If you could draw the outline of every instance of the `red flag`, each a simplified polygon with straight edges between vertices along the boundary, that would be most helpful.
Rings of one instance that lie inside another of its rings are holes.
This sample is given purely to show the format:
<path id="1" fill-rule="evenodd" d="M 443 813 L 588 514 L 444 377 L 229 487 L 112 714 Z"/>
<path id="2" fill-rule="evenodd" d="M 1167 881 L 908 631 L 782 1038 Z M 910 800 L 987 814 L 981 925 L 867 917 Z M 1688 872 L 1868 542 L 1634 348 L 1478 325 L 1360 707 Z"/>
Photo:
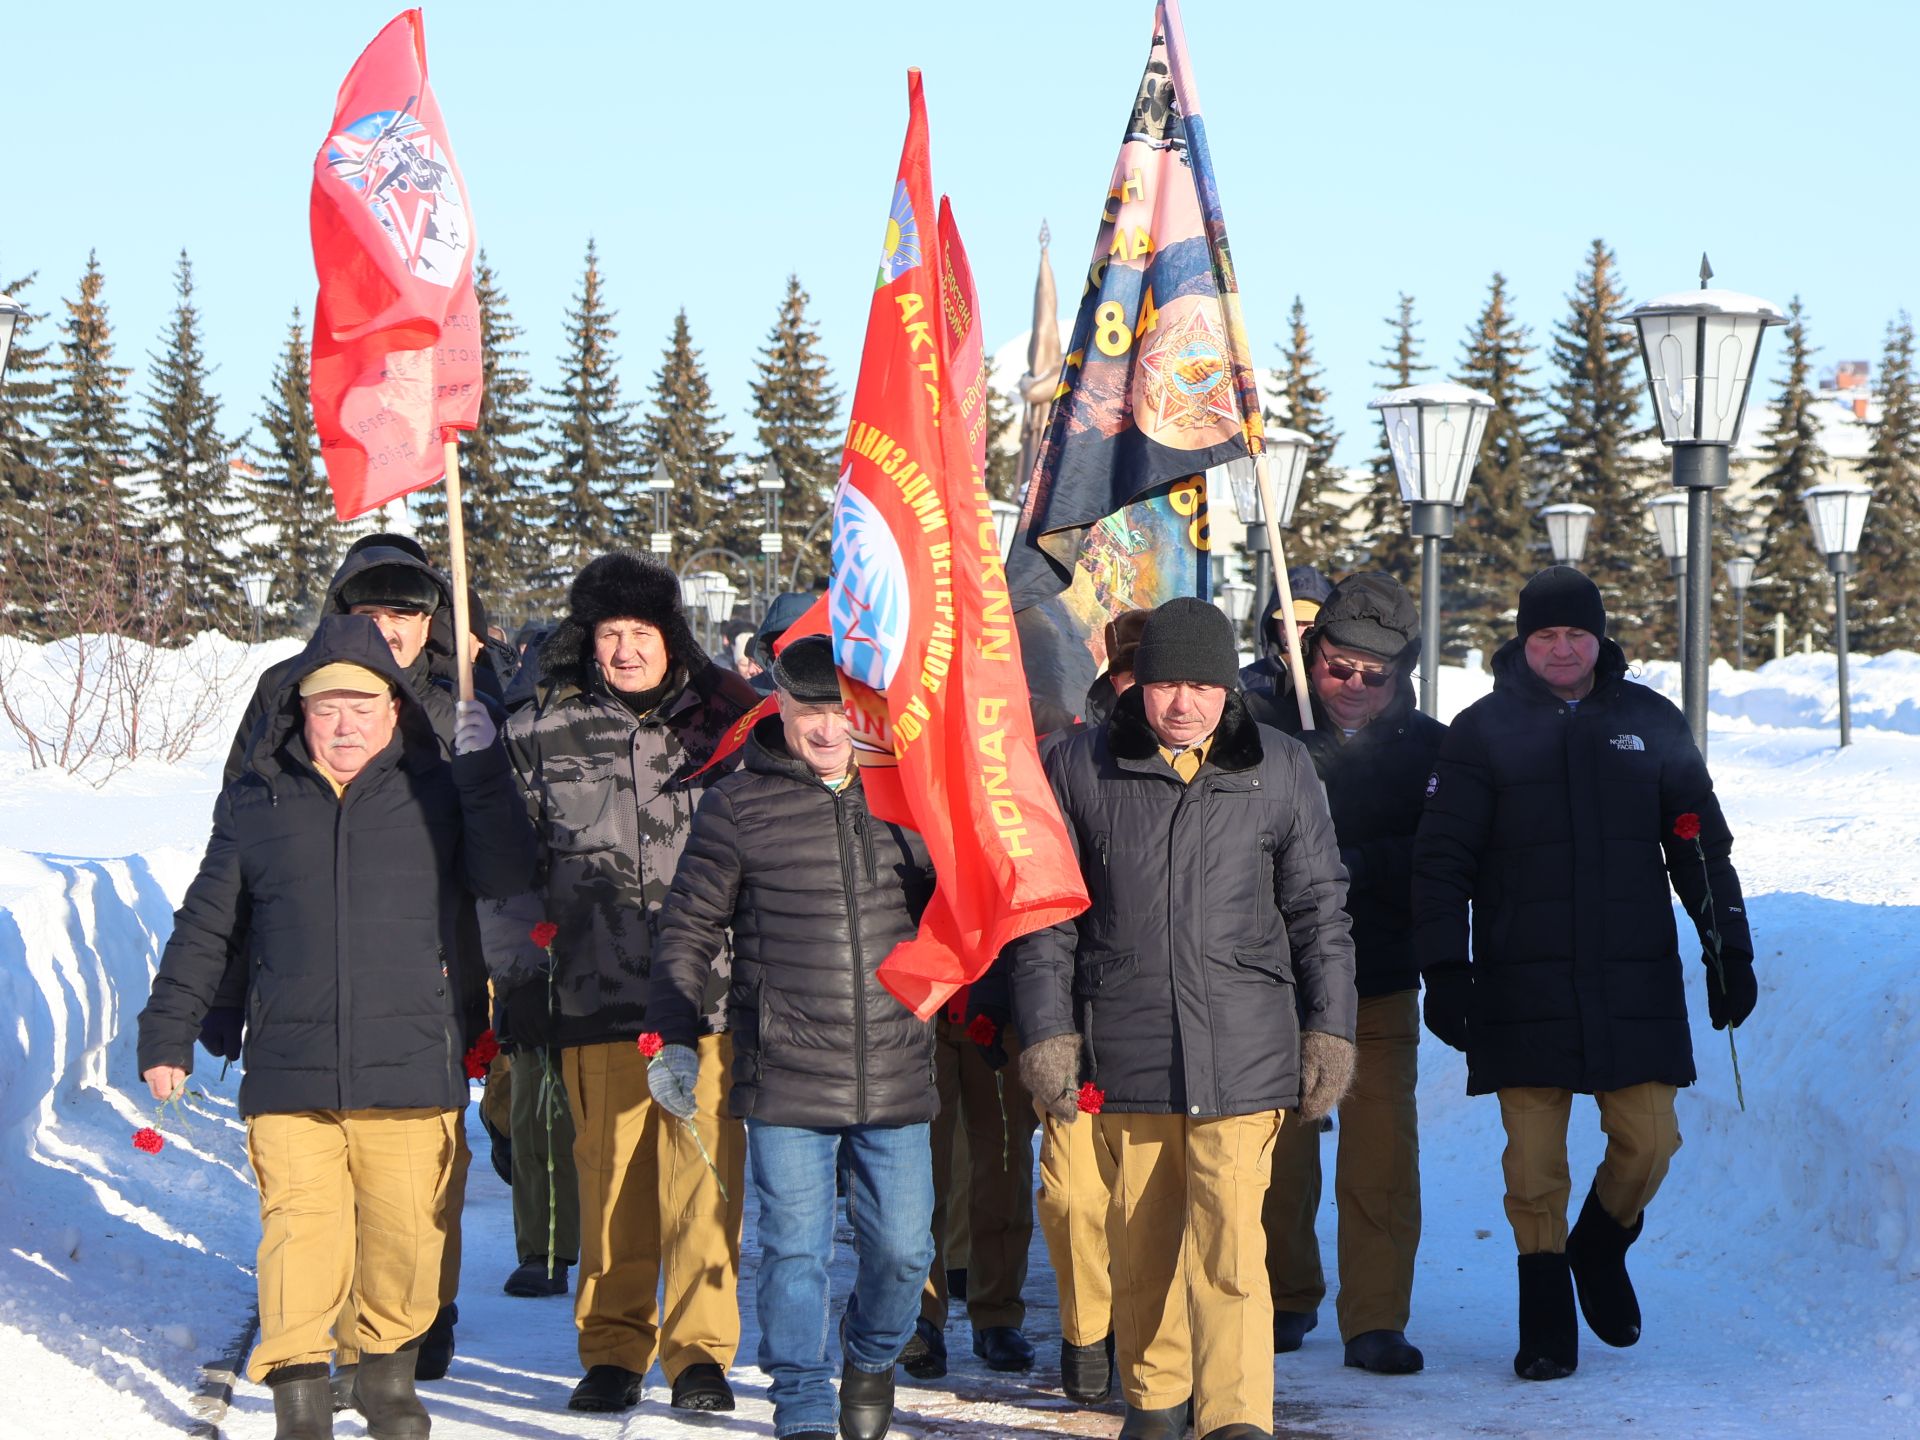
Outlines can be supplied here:
<path id="1" fill-rule="evenodd" d="M 909 71 L 909 124 L 890 212 L 835 502 L 830 616 L 863 778 L 873 812 L 921 832 L 936 871 L 936 890 L 917 937 L 895 948 L 878 972 L 890 991 L 924 1020 L 960 986 L 980 976 L 1010 939 L 1079 914 L 1088 901 L 1059 813 L 1039 768 L 1005 579 L 981 479 L 986 442 L 981 350 L 970 274 L 949 217 L 935 230 L 920 72 Z"/>
<path id="2" fill-rule="evenodd" d="M 428 80 L 421 12 L 411 9 L 391 21 L 360 56 L 341 87 L 332 126 L 316 157 L 309 218 L 320 291 L 316 304 L 312 372 L 313 408 L 338 515 L 346 520 L 444 477 L 441 430 L 474 428 L 481 396 L 479 325 L 470 272 L 475 237 L 466 193 Z"/>

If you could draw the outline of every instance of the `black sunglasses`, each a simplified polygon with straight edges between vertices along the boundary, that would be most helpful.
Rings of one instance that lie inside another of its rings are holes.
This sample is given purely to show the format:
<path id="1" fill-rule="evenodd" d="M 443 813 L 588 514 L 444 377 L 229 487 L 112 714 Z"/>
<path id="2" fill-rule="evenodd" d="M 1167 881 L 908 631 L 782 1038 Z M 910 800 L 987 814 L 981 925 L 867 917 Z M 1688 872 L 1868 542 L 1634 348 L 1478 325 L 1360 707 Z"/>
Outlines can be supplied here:
<path id="1" fill-rule="evenodd" d="M 1322 660 L 1327 675 L 1338 683 L 1345 684 L 1356 675 L 1360 676 L 1366 688 L 1373 689 L 1383 688 L 1392 683 L 1394 677 L 1392 673 L 1364 670 L 1338 661 Z"/>

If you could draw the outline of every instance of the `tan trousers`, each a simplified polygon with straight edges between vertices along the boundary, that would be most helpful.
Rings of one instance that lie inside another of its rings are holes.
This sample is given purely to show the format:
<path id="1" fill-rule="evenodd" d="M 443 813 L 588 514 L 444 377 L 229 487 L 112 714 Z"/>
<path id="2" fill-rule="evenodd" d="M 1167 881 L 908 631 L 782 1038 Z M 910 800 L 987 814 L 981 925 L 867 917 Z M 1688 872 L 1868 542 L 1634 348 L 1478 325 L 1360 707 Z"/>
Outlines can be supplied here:
<path id="1" fill-rule="evenodd" d="M 440 1305 L 447 1201 L 461 1112 L 418 1108 L 259 1115 L 248 1120 L 248 1152 L 260 1194 L 262 1234 L 256 1262 L 261 1333 L 248 1365 L 248 1377 L 258 1383 L 279 1366 L 326 1362 L 335 1349 L 332 1333 L 350 1300 L 351 1330 L 341 1332 L 354 1354 L 395 1352 L 428 1330 Z"/>
<path id="2" fill-rule="evenodd" d="M 1057 1284 L 1062 1339 L 1076 1346 L 1102 1343 L 1113 1328 L 1112 1287 L 1106 1226 L 1111 1197 L 1096 1154 L 1094 1117 L 1082 1115 L 1069 1124 L 1043 1114 L 1039 1161 L 1040 1183 L 1037 1210 Z"/>
<path id="3" fill-rule="evenodd" d="M 444 1210 L 444 1235 L 440 1275 L 440 1307 L 452 1305 L 457 1297 L 463 1255 L 462 1240 L 465 1195 L 472 1157 L 465 1130 L 464 1111 L 455 1111 L 454 1156 L 447 1183 Z M 354 1294 L 350 1292 L 334 1325 L 334 1362 L 338 1367 L 358 1363 L 360 1351 L 355 1339 L 357 1324 Z"/>
<path id="4" fill-rule="evenodd" d="M 1410 990 L 1358 1001 L 1355 1083 L 1338 1111 L 1335 1189 L 1339 1286 L 1336 1306 L 1342 1340 L 1377 1330 L 1407 1329 L 1421 1216 L 1415 1095 L 1419 1033 L 1418 992 Z M 1320 1125 L 1303 1122 L 1297 1113 L 1288 1115 L 1275 1148 L 1272 1183 L 1263 1214 L 1268 1243 L 1267 1264 L 1275 1311 L 1312 1313 L 1323 1300 L 1326 1288 L 1315 1225 L 1322 1193 Z"/>
<path id="5" fill-rule="evenodd" d="M 1567 1213 L 1571 1190 L 1566 1143 L 1573 1091 L 1541 1087 L 1515 1087 L 1497 1091 L 1508 1141 L 1502 1158 L 1506 1185 L 1505 1207 L 1520 1254 L 1564 1252 L 1568 1228 Z M 1660 1187 L 1681 1140 L 1674 1108 L 1675 1086 L 1650 1082 L 1594 1095 L 1608 1143 L 1593 1183 L 1600 1204 L 1617 1223 L 1631 1227 Z"/>
<path id="6" fill-rule="evenodd" d="M 579 1354 L 584 1367 L 610 1363 L 644 1375 L 657 1355 L 670 1382 L 692 1363 L 733 1364 L 741 1326 L 736 1295 L 744 1188 L 744 1128 L 725 1111 L 733 1055 L 730 1036 L 702 1037 L 695 1125 L 726 1186 L 723 1198 L 686 1124 L 660 1110 L 651 1099 L 644 1061 L 631 1041 L 573 1047 L 562 1051 L 562 1069 L 574 1126 L 581 1248 L 576 1304 Z"/>
<path id="7" fill-rule="evenodd" d="M 1002 1038 L 1011 1061 L 997 1076 L 980 1051 L 943 1013 L 935 1022 L 936 1077 L 941 1109 L 930 1127 L 933 1158 L 934 1208 L 930 1222 L 936 1250 L 922 1298 L 921 1317 L 944 1329 L 948 1303 L 946 1272 L 951 1263 L 950 1190 L 963 1193 L 967 1215 L 967 1312 L 973 1327 L 1022 1326 L 1026 1313 L 1022 1298 L 1034 1227 L 1032 1138 L 1038 1116 L 1012 1062 L 1020 1048 L 1011 1032 Z M 965 1187 L 954 1185 L 955 1131 L 965 1133 Z"/>
<path id="8" fill-rule="evenodd" d="M 1112 1196 L 1108 1214 L 1117 1360 L 1126 1402 L 1138 1408 L 1166 1408 L 1194 1398 L 1193 1428 L 1198 1436 L 1237 1422 L 1271 1430 L 1273 1420 L 1272 1306 L 1267 1282 L 1261 1210 L 1283 1112 L 1275 1110 L 1214 1120 L 1155 1114 L 1101 1114 L 1096 1117 L 1096 1155 Z"/>

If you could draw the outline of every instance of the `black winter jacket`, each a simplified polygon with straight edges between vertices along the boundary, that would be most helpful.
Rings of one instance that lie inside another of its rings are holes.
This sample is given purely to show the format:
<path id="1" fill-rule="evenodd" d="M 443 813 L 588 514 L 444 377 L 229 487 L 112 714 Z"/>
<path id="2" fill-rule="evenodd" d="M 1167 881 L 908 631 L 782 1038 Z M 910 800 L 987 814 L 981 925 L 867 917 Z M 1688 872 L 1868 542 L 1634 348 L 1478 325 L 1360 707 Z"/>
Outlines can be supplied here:
<path id="1" fill-rule="evenodd" d="M 165 1063 L 191 1070 L 195 1034 L 226 968 L 230 935 L 246 935 L 247 1023 L 240 1105 L 242 1115 L 317 1110 L 460 1106 L 465 1102 L 464 1041 L 449 967 L 458 918 L 475 894 L 506 895 L 524 887 L 533 867 L 533 841 L 502 746 L 447 760 L 371 619 L 329 616 L 295 665 L 239 779 L 222 789 L 204 861 L 180 908 L 139 1027 L 140 1070 Z M 337 796 L 306 754 L 296 680 L 336 659 L 353 661 L 394 681 L 401 700 L 400 724 L 392 742 Z"/>
<path id="2" fill-rule="evenodd" d="M 878 983 L 875 972 L 895 945 L 914 936 L 934 885 L 926 848 L 917 832 L 871 816 L 858 780 L 835 794 L 785 747 L 780 719 L 774 715 L 755 725 L 742 768 L 714 785 L 701 803 L 661 919 L 649 1003 L 650 1018 L 665 1042 L 691 1045 L 698 1036 L 701 1001 L 712 958 L 727 928 L 733 932 L 734 965 L 727 1007 L 735 1057 L 729 1104 L 734 1115 L 782 1125 L 830 1128 L 858 1124 L 901 1125 L 929 1121 L 937 1111 L 932 1030 Z"/>
<path id="3" fill-rule="evenodd" d="M 1416 709 L 1411 674 L 1402 672 L 1388 708 L 1348 740 L 1315 699 L 1311 702 L 1316 729 L 1301 733 L 1290 685 L 1277 727 L 1303 741 L 1323 783 L 1348 879 L 1346 909 L 1351 918 L 1358 995 L 1367 999 L 1419 987 L 1419 969 L 1412 938 L 1412 853 L 1426 791 L 1447 727 Z"/>
<path id="4" fill-rule="evenodd" d="M 1708 773 L 1680 711 L 1661 695 L 1626 678 L 1626 657 L 1612 640 L 1602 640 L 1594 690 L 1574 707 L 1556 697 L 1526 664 L 1523 641 L 1514 640 L 1495 653 L 1495 690 L 1456 717 L 1442 746 L 1414 851 L 1414 917 L 1421 970 L 1468 964 L 1472 904 L 1468 1069 L 1469 1094 L 1534 1085 L 1594 1093 L 1650 1082 L 1687 1086 L 1695 1076 L 1669 879 L 1697 923 L 1709 879 L 1724 956 L 1751 960 L 1753 952 L 1739 883 L 1730 858 L 1732 841 Z M 1698 814 L 1705 857 L 1672 833 L 1677 816 Z"/>
<path id="5" fill-rule="evenodd" d="M 1160 753 L 1137 687 L 1120 698 L 1107 725 L 1067 735 L 1044 752 L 1045 767 L 1076 848 L 1093 902 L 1084 915 L 1015 942 L 1012 984 L 1016 1023 L 1029 1046 L 1076 1029 L 1076 1001 L 1089 1074 L 1111 1110 L 1215 1117 L 1297 1106 L 1299 1095 L 1298 1031 L 1303 1028 L 1353 1039 L 1356 1005 L 1344 879 L 1324 792 L 1300 743 L 1252 721 L 1238 692 L 1230 692 L 1208 756 L 1191 784 L 1184 784 Z"/>

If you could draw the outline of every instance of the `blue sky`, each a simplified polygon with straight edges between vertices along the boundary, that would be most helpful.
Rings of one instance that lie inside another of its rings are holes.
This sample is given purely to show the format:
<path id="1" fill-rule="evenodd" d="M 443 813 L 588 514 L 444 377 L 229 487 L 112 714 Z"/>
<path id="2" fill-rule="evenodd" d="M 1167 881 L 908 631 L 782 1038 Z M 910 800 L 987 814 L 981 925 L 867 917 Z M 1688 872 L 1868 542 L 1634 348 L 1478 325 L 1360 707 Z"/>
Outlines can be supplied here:
<path id="1" fill-rule="evenodd" d="M 1399 290 L 1415 295 L 1429 357 L 1451 367 L 1494 269 L 1506 272 L 1521 315 L 1543 343 L 1593 237 L 1613 244 L 1634 298 L 1690 286 L 1704 248 L 1725 287 L 1807 304 L 1822 363 L 1877 356 L 1885 323 L 1899 308 L 1920 309 L 1912 157 L 1920 7 L 1884 0 L 1835 9 L 1766 3 L 1296 4 L 1265 0 L 1189 0 L 1184 12 L 1258 363 L 1271 365 L 1293 295 L 1303 296 L 1349 461 L 1373 448 L 1372 371 Z M 806 284 L 843 392 L 852 384 L 904 120 L 904 68 L 926 71 L 936 188 L 950 192 L 976 268 L 990 347 L 1027 328 L 1038 226 L 1050 221 L 1060 289 L 1075 296 L 1152 23 L 1148 0 L 651 4 L 440 2 L 425 6 L 432 76 L 473 200 L 481 240 L 507 288 L 537 382 L 550 384 L 587 237 L 596 236 L 618 322 L 629 398 L 643 398 L 676 311 L 684 305 L 722 405 L 745 430 L 748 378 L 790 271 Z M 0 91 L 13 122 L 0 172 L 0 275 L 36 270 L 35 309 L 71 293 L 90 247 L 100 250 L 123 363 L 144 369 L 167 316 L 176 252 L 191 252 L 227 430 L 251 423 L 294 304 L 310 311 L 314 286 L 306 214 L 312 159 L 347 67 L 398 6 L 391 0 L 275 5 L 206 0 L 163 6 L 113 3 L 11 6 Z"/>

